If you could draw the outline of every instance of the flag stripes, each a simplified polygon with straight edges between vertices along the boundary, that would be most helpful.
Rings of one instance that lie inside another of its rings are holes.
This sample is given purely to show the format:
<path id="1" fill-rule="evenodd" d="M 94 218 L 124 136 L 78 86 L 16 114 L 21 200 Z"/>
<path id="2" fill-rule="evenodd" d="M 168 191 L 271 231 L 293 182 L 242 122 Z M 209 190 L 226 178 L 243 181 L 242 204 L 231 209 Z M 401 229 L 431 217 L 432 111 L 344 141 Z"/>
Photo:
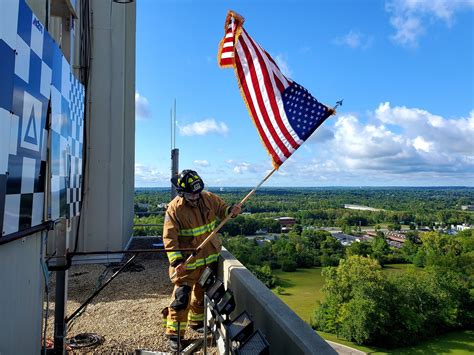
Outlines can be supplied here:
<path id="1" fill-rule="evenodd" d="M 233 17 L 231 17 L 231 20 L 227 27 L 227 31 L 223 41 L 219 55 L 219 63 L 221 67 L 232 66 L 234 63 L 234 45 L 236 25 L 235 21 Z"/>
<path id="2" fill-rule="evenodd" d="M 225 36 L 220 44 L 218 56 L 220 67 L 234 67 L 244 101 L 265 147 L 272 158 L 274 167 L 277 168 L 294 153 L 324 120 L 335 112 L 321 104 L 304 88 L 285 76 L 271 56 L 250 36 L 242 26 L 244 21 L 238 14 L 230 11 L 226 19 Z"/>
<path id="3" fill-rule="evenodd" d="M 283 105 L 282 92 L 290 85 L 290 81 L 283 75 L 276 64 L 266 52 L 243 29 L 235 46 L 236 57 L 235 62 L 239 79 L 245 95 L 245 99 L 252 113 L 252 117 L 266 148 L 277 165 L 281 165 L 302 143 L 288 121 Z"/>

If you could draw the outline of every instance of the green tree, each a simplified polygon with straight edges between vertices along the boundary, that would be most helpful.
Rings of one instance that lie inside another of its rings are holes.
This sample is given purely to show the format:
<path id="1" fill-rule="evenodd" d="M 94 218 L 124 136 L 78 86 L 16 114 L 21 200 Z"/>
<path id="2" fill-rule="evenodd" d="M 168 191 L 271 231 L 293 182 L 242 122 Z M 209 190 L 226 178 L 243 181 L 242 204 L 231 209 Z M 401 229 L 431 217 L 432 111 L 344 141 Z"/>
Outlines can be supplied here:
<path id="1" fill-rule="evenodd" d="M 384 237 L 381 237 L 377 236 L 374 240 L 372 244 L 372 252 L 371 256 L 375 259 L 376 259 L 382 266 L 385 262 L 386 257 L 390 251 L 390 249 Z"/>
<path id="2" fill-rule="evenodd" d="M 346 255 L 349 256 L 355 255 L 364 256 L 366 257 L 372 254 L 372 247 L 370 243 L 362 242 L 355 242 L 350 245 L 350 246 L 346 248 Z"/>
<path id="3" fill-rule="evenodd" d="M 326 280 L 324 288 L 326 299 L 315 313 L 313 327 L 322 331 L 335 333 L 358 343 L 363 343 L 373 341 L 373 337 L 377 334 L 377 330 L 384 326 L 384 322 L 388 319 L 386 300 L 388 296 L 386 292 L 386 284 L 381 272 L 381 268 L 376 260 L 355 255 L 342 260 L 337 268 L 326 268 L 322 270 Z"/>

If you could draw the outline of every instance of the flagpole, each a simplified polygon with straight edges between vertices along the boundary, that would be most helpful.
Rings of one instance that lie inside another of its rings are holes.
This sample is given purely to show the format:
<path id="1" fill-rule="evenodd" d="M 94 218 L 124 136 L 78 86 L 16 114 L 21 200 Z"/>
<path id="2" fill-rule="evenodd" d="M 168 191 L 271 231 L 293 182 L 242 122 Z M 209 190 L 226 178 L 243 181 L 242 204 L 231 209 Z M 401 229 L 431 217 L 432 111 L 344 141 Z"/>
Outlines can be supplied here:
<path id="1" fill-rule="evenodd" d="M 209 235 L 196 249 L 184 262 L 184 266 L 186 266 L 199 251 L 208 243 L 229 220 L 232 216 L 231 211 Z M 256 191 L 264 182 L 268 180 L 273 173 L 278 169 L 276 168 L 272 169 L 261 181 L 258 185 L 251 190 L 236 206 L 241 207 Z M 176 276 L 176 271 L 171 275 L 171 279 Z"/>

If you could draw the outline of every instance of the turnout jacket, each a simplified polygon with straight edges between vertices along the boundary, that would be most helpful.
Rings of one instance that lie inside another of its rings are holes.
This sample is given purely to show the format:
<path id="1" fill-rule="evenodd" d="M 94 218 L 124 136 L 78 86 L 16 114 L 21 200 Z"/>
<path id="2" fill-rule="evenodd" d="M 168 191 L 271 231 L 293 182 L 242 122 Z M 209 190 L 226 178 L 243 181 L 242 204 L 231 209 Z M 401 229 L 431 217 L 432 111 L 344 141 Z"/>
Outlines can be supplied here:
<path id="1" fill-rule="evenodd" d="M 208 191 L 202 191 L 196 207 L 192 206 L 184 197 L 177 196 L 169 203 L 165 217 L 163 233 L 163 241 L 165 249 L 171 249 L 194 248 L 198 247 L 213 230 L 217 225 L 217 218 L 224 219 L 230 211 L 230 207 L 218 196 Z M 211 263 L 217 261 L 221 248 L 221 241 L 216 236 L 208 243 L 201 250 L 186 266 L 186 270 L 193 270 Z M 183 253 L 178 252 L 168 252 L 167 256 L 172 267 L 177 266 L 180 262 L 185 260 L 192 253 Z"/>

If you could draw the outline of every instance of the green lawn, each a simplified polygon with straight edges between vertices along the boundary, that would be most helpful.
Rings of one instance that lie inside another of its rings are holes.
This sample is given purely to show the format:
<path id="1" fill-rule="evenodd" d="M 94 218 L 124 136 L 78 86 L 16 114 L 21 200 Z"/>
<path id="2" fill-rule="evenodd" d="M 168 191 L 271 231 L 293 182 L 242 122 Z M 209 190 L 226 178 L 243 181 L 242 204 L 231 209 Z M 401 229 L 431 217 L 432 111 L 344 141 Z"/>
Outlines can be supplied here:
<path id="1" fill-rule="evenodd" d="M 324 279 L 321 275 L 321 268 L 315 268 L 311 269 L 299 269 L 295 272 L 289 273 L 279 270 L 275 270 L 274 274 L 280 279 L 280 285 L 284 288 L 285 293 L 280 295 L 276 293 L 276 289 L 271 290 L 282 300 L 296 313 L 305 321 L 309 322 L 318 301 L 323 299 L 322 287 L 324 283 Z"/>
<path id="2" fill-rule="evenodd" d="M 314 268 L 312 269 L 299 269 L 295 272 L 289 273 L 279 270 L 275 270 L 274 274 L 279 277 L 281 285 L 285 290 L 284 294 L 279 295 L 274 288 L 272 291 L 281 299 L 297 314 L 304 320 L 309 323 L 318 301 L 322 301 L 324 297 L 322 290 L 325 281 L 321 275 L 322 268 Z M 457 354 L 461 355 L 466 354 L 474 354 L 474 330 L 467 330 L 447 334 L 432 340 L 423 342 L 415 346 L 388 351 L 383 349 L 373 347 L 361 346 L 337 337 L 336 335 L 322 332 L 318 332 L 323 338 L 331 341 L 349 346 L 371 354 Z M 412 264 L 393 264 L 385 266 L 382 272 L 392 273 L 407 269 L 417 269 Z"/>

